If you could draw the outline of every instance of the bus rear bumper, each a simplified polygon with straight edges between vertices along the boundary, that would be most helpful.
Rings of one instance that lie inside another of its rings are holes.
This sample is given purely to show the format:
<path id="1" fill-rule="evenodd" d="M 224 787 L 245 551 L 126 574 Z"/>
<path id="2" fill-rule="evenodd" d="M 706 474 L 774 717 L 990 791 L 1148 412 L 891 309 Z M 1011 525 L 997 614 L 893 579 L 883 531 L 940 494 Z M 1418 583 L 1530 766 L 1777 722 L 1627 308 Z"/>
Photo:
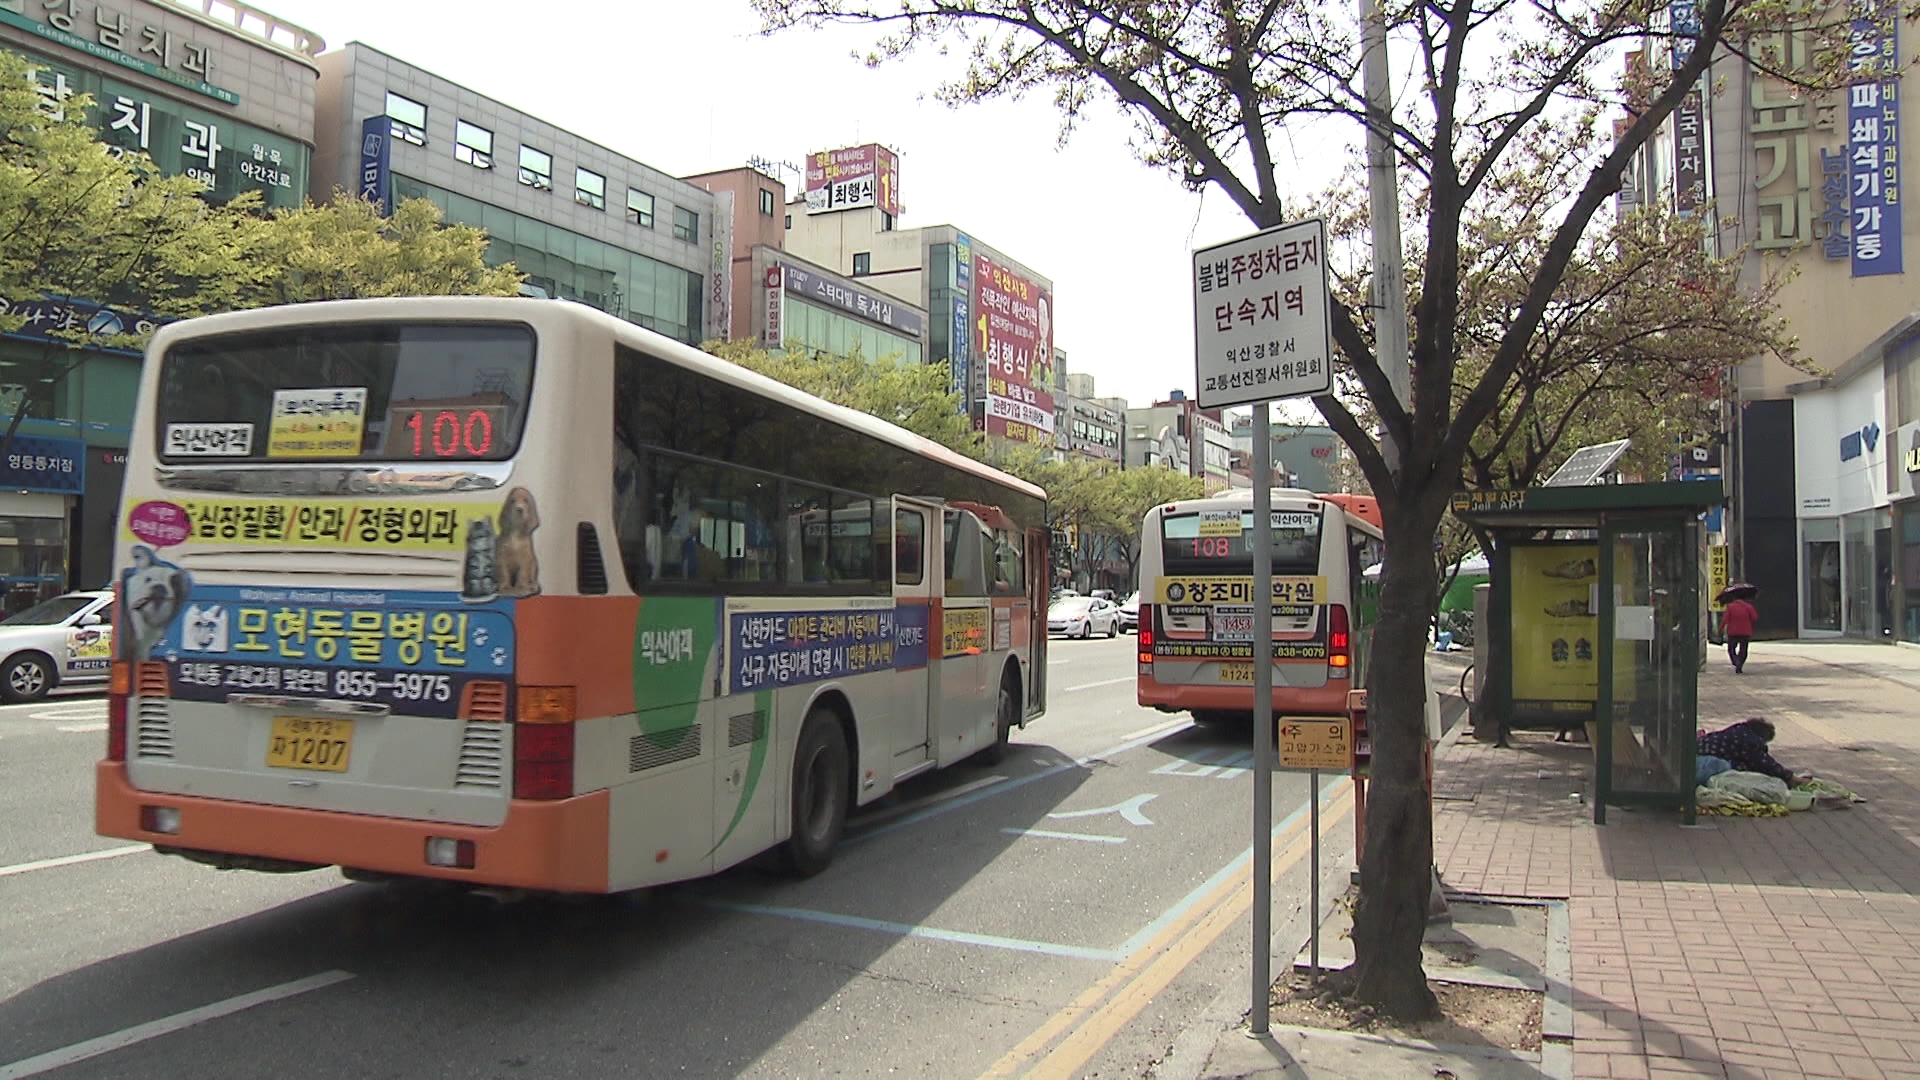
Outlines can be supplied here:
<path id="1" fill-rule="evenodd" d="M 609 890 L 609 793 L 604 790 L 555 802 L 512 801 L 504 822 L 496 827 L 479 827 L 238 802 L 139 790 L 130 783 L 124 762 L 101 761 L 96 764 L 96 831 L 99 835 L 146 842 L 175 852 L 234 857 L 223 860 L 201 859 L 231 866 L 276 869 L 339 865 L 362 871 L 545 891 L 603 893 Z M 472 842 L 475 865 L 470 869 L 432 865 L 426 861 L 429 838 Z M 178 811 L 178 832 L 162 833 L 143 829 L 143 812 L 152 808 Z"/>
<path id="2" fill-rule="evenodd" d="M 1137 700 L 1139 705 L 1164 711 L 1200 710 L 1250 712 L 1253 705 L 1252 693 L 1247 686 L 1232 684 L 1176 684 L 1160 682 L 1143 672 L 1138 678 Z M 1275 687 L 1274 706 L 1276 715 L 1314 715 L 1337 716 L 1346 715 L 1349 679 L 1330 679 L 1324 687 L 1307 689 Z"/>

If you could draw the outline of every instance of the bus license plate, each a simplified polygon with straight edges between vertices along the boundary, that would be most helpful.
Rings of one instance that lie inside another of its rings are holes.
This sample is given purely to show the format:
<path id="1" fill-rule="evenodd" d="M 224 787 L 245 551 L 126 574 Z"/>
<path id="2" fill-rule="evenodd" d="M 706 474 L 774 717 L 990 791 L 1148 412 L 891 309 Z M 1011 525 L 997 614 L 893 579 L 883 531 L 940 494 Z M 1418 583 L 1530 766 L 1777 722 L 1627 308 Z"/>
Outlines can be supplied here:
<path id="1" fill-rule="evenodd" d="M 353 731 L 353 720 L 277 716 L 273 719 L 266 759 L 266 766 L 317 771 L 346 772 L 349 762 Z"/>
<path id="2" fill-rule="evenodd" d="M 1252 663 L 1227 662 L 1219 664 L 1219 677 L 1221 682 L 1228 683 L 1251 684 L 1253 680 L 1254 671 Z"/>

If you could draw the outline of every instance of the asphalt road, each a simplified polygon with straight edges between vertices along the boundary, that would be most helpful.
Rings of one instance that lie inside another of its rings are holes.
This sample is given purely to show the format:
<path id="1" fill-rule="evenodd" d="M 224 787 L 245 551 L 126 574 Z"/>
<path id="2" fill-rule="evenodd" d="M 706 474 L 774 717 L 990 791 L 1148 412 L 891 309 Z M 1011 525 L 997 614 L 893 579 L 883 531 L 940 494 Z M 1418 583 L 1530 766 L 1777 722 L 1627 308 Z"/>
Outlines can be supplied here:
<path id="1" fill-rule="evenodd" d="M 1206 729 L 1134 705 L 1132 639 L 1054 642 L 1049 714 L 1015 737 L 1016 749 L 998 769 L 964 766 L 915 781 L 897 800 L 859 815 L 833 868 L 801 883 L 753 867 L 646 895 L 577 901 L 496 899 L 347 883 L 333 871 L 283 876 L 221 872 L 92 835 L 90 775 L 104 742 L 104 701 L 94 696 L 0 709 L 0 1077 L 484 1077 L 1141 1076 L 1165 1058 L 1183 1030 L 1247 979 L 1250 732 Z M 1277 925 L 1297 914 L 1305 891 L 1306 776 L 1276 777 Z M 1323 776 L 1330 828 L 1342 819 L 1341 777 Z"/>

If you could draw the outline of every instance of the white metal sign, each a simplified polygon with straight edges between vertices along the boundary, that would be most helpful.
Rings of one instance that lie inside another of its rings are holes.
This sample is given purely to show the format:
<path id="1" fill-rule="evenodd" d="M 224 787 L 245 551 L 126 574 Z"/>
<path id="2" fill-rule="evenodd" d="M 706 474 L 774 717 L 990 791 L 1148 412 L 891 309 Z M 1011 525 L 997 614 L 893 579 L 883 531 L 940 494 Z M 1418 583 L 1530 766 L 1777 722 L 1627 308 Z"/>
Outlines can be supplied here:
<path id="1" fill-rule="evenodd" d="M 1328 392 L 1332 386 L 1328 275 L 1325 256 L 1325 223 L 1318 218 L 1283 225 L 1193 253 L 1196 328 L 1197 404 L 1205 410 Z"/>

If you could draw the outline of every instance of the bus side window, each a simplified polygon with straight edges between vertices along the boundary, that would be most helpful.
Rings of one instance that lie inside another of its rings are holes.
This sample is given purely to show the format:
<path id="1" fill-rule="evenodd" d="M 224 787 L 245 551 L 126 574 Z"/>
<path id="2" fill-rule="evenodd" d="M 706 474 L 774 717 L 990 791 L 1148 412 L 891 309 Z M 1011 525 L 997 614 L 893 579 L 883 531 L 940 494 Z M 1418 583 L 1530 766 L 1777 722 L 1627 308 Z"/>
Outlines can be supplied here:
<path id="1" fill-rule="evenodd" d="M 997 594 L 1025 595 L 1025 571 L 1023 554 L 1019 545 L 1019 536 L 1001 528 L 992 533 L 993 554 L 994 590 Z"/>
<path id="2" fill-rule="evenodd" d="M 894 546 L 896 571 L 895 582 L 900 585 L 920 585 L 924 577 L 923 564 L 924 516 L 920 511 L 902 508 L 895 511 Z"/>
<path id="3" fill-rule="evenodd" d="M 944 594 L 951 597 L 987 596 L 989 578 L 987 567 L 986 530 L 974 514 L 949 509 L 945 513 L 945 538 L 946 574 Z"/>

